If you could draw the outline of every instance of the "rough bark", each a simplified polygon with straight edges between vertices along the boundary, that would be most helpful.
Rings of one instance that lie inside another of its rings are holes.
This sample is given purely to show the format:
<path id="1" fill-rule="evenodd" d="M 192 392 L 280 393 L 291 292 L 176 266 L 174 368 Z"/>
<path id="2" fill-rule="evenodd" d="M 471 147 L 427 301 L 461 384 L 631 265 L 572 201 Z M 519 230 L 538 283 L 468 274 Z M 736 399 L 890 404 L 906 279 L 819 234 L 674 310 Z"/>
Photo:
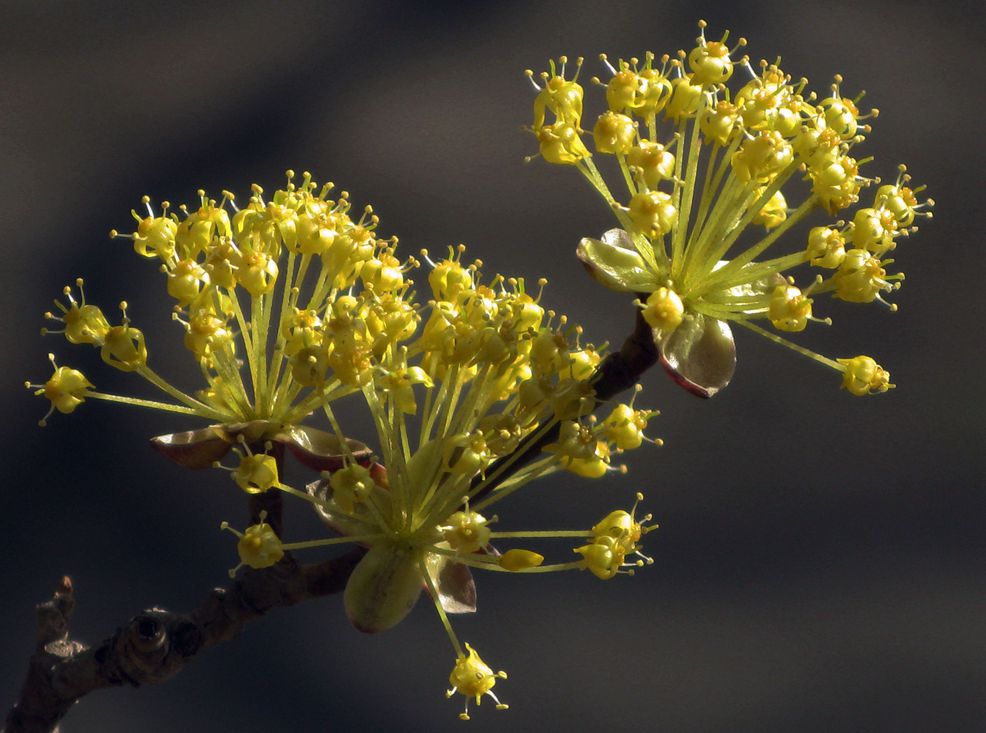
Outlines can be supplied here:
<path id="1" fill-rule="evenodd" d="M 203 603 L 189 613 L 176 613 L 157 608 L 147 609 L 132 618 L 107 639 L 92 648 L 71 638 L 69 626 L 76 599 L 70 578 L 63 577 L 51 599 L 37 606 L 38 626 L 37 641 L 19 697 L 7 716 L 3 733 L 50 733 L 75 702 L 96 689 L 126 685 L 138 686 L 165 682 L 183 669 L 200 651 L 239 635 L 247 624 L 272 610 L 341 591 L 364 550 L 356 548 L 346 554 L 321 563 L 302 565 L 289 556 L 271 568 L 247 571 L 226 587 L 214 589 Z"/>

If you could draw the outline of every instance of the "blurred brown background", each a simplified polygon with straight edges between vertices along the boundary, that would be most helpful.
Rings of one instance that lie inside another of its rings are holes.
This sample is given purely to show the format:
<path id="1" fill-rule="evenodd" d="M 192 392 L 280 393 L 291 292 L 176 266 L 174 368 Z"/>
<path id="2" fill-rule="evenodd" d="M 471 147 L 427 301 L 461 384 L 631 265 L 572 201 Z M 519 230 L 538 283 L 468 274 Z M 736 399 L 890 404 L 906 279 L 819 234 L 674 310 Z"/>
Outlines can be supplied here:
<path id="1" fill-rule="evenodd" d="M 896 392 L 860 401 L 838 391 L 836 376 L 747 333 L 738 334 L 740 363 L 733 385 L 709 403 L 687 396 L 657 372 L 648 376 L 644 398 L 664 411 L 652 428 L 668 445 L 632 455 L 630 477 L 595 483 L 565 476 L 540 484 L 500 514 L 512 527 L 583 526 L 642 489 L 661 527 L 646 543 L 657 564 L 635 577 L 602 584 L 587 575 L 480 578 L 480 614 L 457 622 L 458 632 L 512 678 L 497 687 L 512 710 L 499 714 L 484 704 L 470 730 L 855 731 L 980 731 L 986 719 L 986 558 L 983 440 L 982 216 L 984 205 L 982 3 L 541 2 L 537 3 L 269 3 L 215 1 L 206 4 L 3 3 L 0 51 L 0 220 L 3 224 L 3 424 L 6 467 L 0 524 L 6 555 L 0 638 L 0 701 L 6 707 L 20 684 L 34 629 L 33 607 L 68 572 L 79 590 L 75 634 L 94 643 L 145 606 L 190 609 L 235 561 L 231 540 L 216 529 L 223 518 L 242 524 L 241 501 L 226 477 L 186 473 L 151 452 L 145 438 L 187 425 L 158 414 L 94 403 L 37 429 L 44 406 L 18 385 L 48 377 L 47 351 L 84 368 L 91 353 L 38 334 L 42 314 L 66 282 L 84 274 L 91 297 L 107 309 L 126 296 L 160 372 L 196 384 L 154 268 L 105 235 L 110 226 L 127 230 L 140 194 L 191 202 L 198 187 L 246 192 L 251 181 L 277 186 L 287 166 L 336 181 L 381 214 L 384 233 L 398 233 L 408 251 L 465 241 L 493 270 L 551 279 L 548 302 L 581 321 L 595 341 L 622 341 L 631 313 L 626 301 L 589 283 L 571 252 L 579 238 L 611 227 L 610 215 L 576 173 L 522 160 L 535 146 L 519 127 L 530 122 L 531 93 L 521 71 L 557 54 L 586 55 L 591 76 L 600 50 L 618 57 L 690 46 L 698 17 L 749 38 L 753 57 L 783 55 L 785 69 L 823 91 L 836 71 L 883 112 L 863 149 L 878 159 L 869 171 L 891 178 L 902 159 L 938 202 L 935 220 L 897 249 L 907 285 L 896 295 L 900 313 L 824 303 L 836 327 L 810 329 L 800 341 L 832 356 L 871 352 L 893 371 Z M 364 637 L 347 626 L 339 597 L 276 613 L 236 641 L 205 654 L 163 688 L 97 692 L 68 717 L 64 732 L 465 730 L 443 692 L 453 655 L 432 610 L 423 602 L 403 625 L 379 637 Z M 105 391 L 127 391 L 130 380 L 94 366 L 91 375 Z M 319 532 L 299 506 L 287 516 L 295 539 Z"/>

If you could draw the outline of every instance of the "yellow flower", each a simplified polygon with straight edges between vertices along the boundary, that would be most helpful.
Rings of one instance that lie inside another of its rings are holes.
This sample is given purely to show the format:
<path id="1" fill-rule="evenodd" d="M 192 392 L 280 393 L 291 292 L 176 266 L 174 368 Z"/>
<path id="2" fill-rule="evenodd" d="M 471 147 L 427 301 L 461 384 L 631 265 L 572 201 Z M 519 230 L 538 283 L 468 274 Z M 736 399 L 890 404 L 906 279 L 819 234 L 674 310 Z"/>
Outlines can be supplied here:
<path id="1" fill-rule="evenodd" d="M 602 423 L 604 434 L 619 450 L 629 450 L 638 448 L 646 440 L 660 445 L 660 442 L 645 437 L 643 432 L 651 418 L 659 414 L 657 411 L 635 409 L 633 404 L 640 389 L 637 389 L 629 404 L 621 403 L 614 408 Z"/>
<path id="2" fill-rule="evenodd" d="M 843 364 L 790 342 L 759 324 L 765 323 L 780 331 L 802 331 L 809 322 L 831 323 L 812 314 L 824 294 L 852 303 L 887 302 L 884 297 L 898 288 L 904 275 L 886 272 L 894 261 L 886 256 L 902 237 L 915 233 L 915 217 L 931 217 L 932 199 L 920 203 L 903 165 L 894 184 L 880 186 L 869 204 L 847 214 L 862 198 L 862 190 L 879 180 L 859 174 L 873 160 L 853 158 L 854 149 L 872 131 L 867 121 L 877 116 L 877 109 L 861 114 L 858 97 L 845 97 L 841 75 L 821 96 L 806 90 L 807 79 L 796 82 L 775 63 L 761 62 L 758 70 L 734 55 L 746 39 L 729 48 L 726 32 L 718 42 L 705 39 L 705 21 L 699 21 L 700 35 L 690 52 L 611 63 L 601 56 L 612 77 L 604 84 L 606 107 L 593 131 L 595 153 L 614 156 L 626 194 L 614 193 L 587 149 L 575 156 L 543 155 L 547 162 L 571 164 L 589 181 L 616 215 L 620 227 L 580 242 L 576 254 L 596 280 L 612 289 L 633 294 L 654 334 L 661 361 L 679 384 L 706 398 L 728 385 L 736 365 L 732 326 L 743 326 L 844 374 Z M 533 132 L 541 141 L 552 134 L 542 110 L 558 111 L 543 99 L 535 104 Z M 811 229 L 806 240 L 793 234 L 794 228 L 819 211 L 840 219 Z M 788 273 L 798 267 L 821 268 L 822 274 L 810 273 L 799 287 Z M 745 67 L 749 80 L 727 87 L 737 65 Z M 579 150 L 572 121 L 565 120 L 569 127 L 565 150 Z M 575 79 L 565 82 L 566 95 L 583 99 Z M 626 124 L 633 116 L 643 121 L 637 128 Z M 752 225 L 763 225 L 767 233 L 750 231 Z M 792 186 L 799 177 L 806 185 Z"/>
<path id="3" fill-rule="evenodd" d="M 636 127 L 632 119 L 625 115 L 609 111 L 600 116 L 593 130 L 593 138 L 597 151 L 614 154 L 625 154 L 631 152 L 636 136 Z"/>
<path id="4" fill-rule="evenodd" d="M 260 493 L 268 490 L 279 482 L 279 478 L 276 460 L 273 456 L 266 454 L 256 454 L 249 453 L 240 456 L 239 466 L 233 470 L 231 477 L 241 489 L 250 494 Z"/>
<path id="5" fill-rule="evenodd" d="M 261 512 L 261 522 L 250 526 L 242 533 L 231 528 L 228 523 L 223 522 L 220 528 L 231 532 L 238 537 L 237 550 L 240 560 L 240 565 L 230 570 L 230 577 L 234 576 L 238 567 L 245 565 L 254 569 L 261 569 L 270 567 L 278 562 L 284 557 L 285 547 L 271 526 L 264 521 L 265 513 Z"/>
<path id="6" fill-rule="evenodd" d="M 842 386 L 855 396 L 862 396 L 878 393 L 882 393 L 897 386 L 890 382 L 890 373 L 877 364 L 871 357 L 862 355 L 847 359 L 837 359 L 843 370 L 843 379 Z"/>
<path id="7" fill-rule="evenodd" d="M 82 278 L 78 278 L 75 285 L 79 288 L 81 304 L 77 302 L 73 296 L 71 287 L 67 286 L 62 290 L 69 303 L 68 307 L 56 300 L 54 303 L 62 315 L 58 317 L 49 311 L 44 315 L 47 319 L 64 323 L 64 329 L 60 330 L 42 329 L 42 335 L 53 333 L 63 333 L 68 341 L 73 344 L 81 344 L 102 345 L 110 329 L 107 319 L 99 308 L 86 302 L 83 288 L 84 282 Z"/>
<path id="8" fill-rule="evenodd" d="M 464 711 L 459 715 L 461 720 L 469 720 L 468 707 L 470 697 L 479 705 L 483 696 L 488 695 L 495 701 L 497 711 L 509 708 L 506 704 L 501 703 L 497 697 L 492 691 L 497 679 L 506 679 L 507 675 L 504 671 L 495 672 L 484 662 L 469 644 L 465 644 L 466 654 L 460 652 L 449 678 L 451 689 L 447 691 L 447 698 L 457 693 L 461 694 L 466 698 Z"/>
<path id="9" fill-rule="evenodd" d="M 538 94 L 534 104 L 535 128 L 542 128 L 545 123 L 546 113 L 551 113 L 557 122 L 562 122 L 577 127 L 581 121 L 583 101 L 583 89 L 577 82 L 583 61 L 580 56 L 576 61 L 576 72 L 571 80 L 565 79 L 567 58 L 563 56 L 559 60 L 561 69 L 557 71 L 553 60 L 549 64 L 551 73 L 545 72 L 541 75 L 543 86 L 538 86 L 533 80 L 533 71 L 529 70 L 526 72 Z"/>
<path id="10" fill-rule="evenodd" d="M 57 366 L 54 355 L 49 353 L 49 359 L 54 370 L 52 377 L 43 385 L 36 385 L 25 381 L 26 388 L 35 390 L 35 395 L 45 397 L 51 404 L 47 413 L 39 422 L 39 426 L 45 426 L 48 417 L 56 410 L 64 414 L 72 413 L 86 398 L 95 395 L 91 390 L 93 386 L 81 372 L 75 369 Z"/>
<path id="11" fill-rule="evenodd" d="M 637 506 L 644 496 L 638 492 L 636 502 L 630 511 L 618 510 L 611 512 L 591 529 L 591 542 L 575 549 L 574 552 L 583 556 L 580 566 L 602 580 L 608 580 L 619 574 L 634 575 L 634 569 L 653 563 L 652 559 L 641 552 L 638 543 L 643 535 L 657 528 L 657 525 L 644 525 L 653 518 L 649 513 L 638 521 L 636 515 Z M 625 561 L 628 555 L 637 555 L 639 559 L 629 562 Z"/>

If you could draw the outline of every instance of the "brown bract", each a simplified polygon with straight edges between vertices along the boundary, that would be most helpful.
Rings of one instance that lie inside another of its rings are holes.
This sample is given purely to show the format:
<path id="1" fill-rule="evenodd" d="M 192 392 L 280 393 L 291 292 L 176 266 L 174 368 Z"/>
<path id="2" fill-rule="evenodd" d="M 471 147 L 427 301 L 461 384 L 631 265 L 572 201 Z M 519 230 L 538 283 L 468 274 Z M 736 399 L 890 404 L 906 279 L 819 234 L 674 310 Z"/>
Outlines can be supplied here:
<path id="1" fill-rule="evenodd" d="M 725 321 L 711 318 L 698 314 L 689 314 L 680 326 L 663 338 L 656 339 L 662 365 L 675 382 L 691 393 L 703 398 L 709 398 L 728 385 L 734 373 L 736 364 L 736 351 L 731 329 Z"/>
<path id="2" fill-rule="evenodd" d="M 194 469 L 208 468 L 221 459 L 238 443 L 261 446 L 268 441 L 286 446 L 301 464 L 318 471 L 333 471 L 342 468 L 348 455 L 365 466 L 371 462 L 372 452 L 364 443 L 346 438 L 346 449 L 336 435 L 309 426 L 287 425 L 258 420 L 249 422 L 215 425 L 195 430 L 158 436 L 151 439 L 152 446 L 160 453 L 181 466 Z"/>

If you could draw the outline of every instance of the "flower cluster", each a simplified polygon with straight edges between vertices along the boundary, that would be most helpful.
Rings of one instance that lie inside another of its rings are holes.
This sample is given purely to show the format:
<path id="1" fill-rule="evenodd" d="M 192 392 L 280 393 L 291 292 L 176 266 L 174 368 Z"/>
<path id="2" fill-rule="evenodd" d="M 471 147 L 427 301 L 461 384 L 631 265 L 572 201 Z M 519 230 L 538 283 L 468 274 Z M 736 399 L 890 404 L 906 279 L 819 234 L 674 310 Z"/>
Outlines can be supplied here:
<path id="1" fill-rule="evenodd" d="M 844 387 L 857 396 L 889 390 L 889 374 L 868 357 L 832 360 L 794 344 L 757 323 L 766 321 L 778 332 L 804 331 L 809 321 L 832 323 L 813 315 L 813 303 L 824 293 L 850 303 L 886 302 L 884 296 L 899 287 L 903 274 L 887 274 L 898 239 L 916 231 L 915 218 L 931 216 L 932 199 L 920 202 L 903 165 L 894 184 L 879 185 L 865 206 L 849 211 L 862 201 L 864 188 L 881 182 L 859 171 L 873 159 L 854 157 L 878 110 L 862 114 L 857 106 L 862 96 L 844 97 L 840 75 L 823 96 L 806 91 L 807 79 L 793 81 L 776 60 L 753 67 L 747 57 L 733 58 L 746 39 L 729 48 L 727 32 L 718 42 L 705 39 L 705 21 L 698 22 L 701 34 L 691 52 L 612 63 L 600 56 L 612 76 L 605 82 L 592 78 L 604 91 L 608 109 L 598 117 L 590 134 L 596 154 L 614 158 L 627 198 L 615 197 L 582 138 L 583 89 L 578 83 L 581 58 L 571 79 L 566 78 L 566 60 L 542 73 L 540 85 L 528 71 L 536 92 L 533 128 L 544 161 L 576 167 L 611 207 L 621 225 L 599 239 L 583 238 L 576 253 L 594 278 L 613 290 L 635 293 L 667 369 L 684 387 L 708 397 L 729 383 L 736 361 L 730 324 L 740 325 L 841 372 Z M 813 226 L 792 252 L 767 252 L 798 224 L 817 212 L 840 218 Z M 821 271 L 799 287 L 787 272 L 801 264 Z M 738 89 L 727 87 L 738 65 L 749 77 Z"/>
<path id="2" fill-rule="evenodd" d="M 635 510 L 617 510 L 588 530 L 497 531 L 487 510 L 537 478 L 562 470 L 593 479 L 614 470 L 612 455 L 642 446 L 646 425 L 656 412 L 634 408 L 633 401 L 615 406 L 599 423 L 589 414 L 596 407 L 590 379 L 601 356 L 591 346 L 579 344 L 579 329 L 540 305 L 520 280 L 495 276 L 486 282 L 479 262 L 463 265 L 461 246 L 436 263 L 423 253 L 431 268 L 428 279 L 432 295 L 422 327 L 397 350 L 383 354 L 360 389 L 375 423 L 380 456 L 368 463 L 344 449 L 344 465 L 300 491 L 269 476 L 267 468 L 238 482 L 246 491 L 279 490 L 309 500 L 325 523 L 342 537 L 281 545 L 282 550 L 357 542 L 368 549 L 347 583 L 343 601 L 352 624 L 363 632 L 381 632 L 401 622 L 427 589 L 458 658 L 450 679 L 452 690 L 479 701 L 503 675 L 493 673 L 470 646 L 459 643 L 447 614 L 475 611 L 477 597 L 471 569 L 524 574 L 583 569 L 604 580 L 628 572 L 650 561 L 640 553 L 639 542 L 651 517 L 636 518 Z M 246 529 L 238 543 L 242 564 L 263 568 L 275 558 L 271 528 L 263 523 Z M 543 555 L 523 546 L 500 552 L 492 543 L 579 538 L 575 559 L 545 565 Z M 341 447 L 352 445 L 331 407 L 323 406 Z"/>
<path id="3" fill-rule="evenodd" d="M 143 198 L 144 213 L 132 212 L 137 228 L 127 236 L 111 230 L 111 237 L 130 240 L 137 254 L 159 265 L 169 296 L 175 301 L 173 318 L 184 332 L 184 346 L 204 377 L 204 387 L 190 394 L 178 388 L 151 368 L 144 334 L 129 321 L 126 303 L 121 303 L 122 321 L 114 326 L 99 307 L 86 302 L 82 279 L 77 280 L 78 300 L 69 286 L 63 290 L 67 302 L 55 301 L 58 312 L 45 314 L 62 328 L 42 332 L 63 334 L 70 343 L 92 345 L 108 365 L 144 378 L 171 400 L 164 402 L 87 391 L 72 402 L 53 403 L 56 409 L 69 413 L 87 396 L 197 416 L 217 423 L 207 429 L 156 438 L 156 446 L 172 458 L 189 466 L 206 466 L 223 455 L 244 434 L 253 445 L 272 440 L 289 445 L 299 457 L 317 465 L 336 448 L 332 436 L 300 423 L 322 405 L 357 391 L 372 378 L 374 363 L 397 349 L 416 330 L 420 314 L 409 298 L 404 274 L 417 264 L 413 257 L 401 262 L 395 257 L 396 238 L 382 239 L 377 234 L 379 221 L 369 205 L 356 217 L 346 192 L 331 200 L 332 183 L 319 187 L 307 172 L 296 187 L 292 170 L 287 172 L 288 184 L 268 199 L 256 184 L 246 207 L 239 209 L 229 191 L 218 202 L 199 190 L 199 208 L 178 207 L 180 215 L 165 201 L 156 214 L 147 196 Z"/>
<path id="4" fill-rule="evenodd" d="M 145 196 L 146 215 L 135 213 L 136 231 L 123 237 L 161 269 L 186 346 L 206 382 L 194 395 L 180 390 L 151 369 L 144 334 L 130 323 L 124 303 L 122 321 L 114 326 L 98 307 L 86 301 L 81 279 L 49 315 L 69 342 L 97 347 L 107 365 L 141 376 L 172 399 L 164 402 L 99 393 L 80 371 L 52 363 L 55 373 L 45 385 L 29 385 L 61 412 L 70 413 L 89 397 L 198 416 L 214 422 L 209 427 L 154 439 L 159 450 L 185 466 L 226 468 L 237 486 L 252 497 L 277 491 L 307 501 L 337 537 L 286 543 L 264 513 L 242 533 L 233 529 L 241 564 L 258 570 L 278 563 L 288 551 L 350 543 L 367 548 L 345 587 L 345 611 L 357 629 L 377 633 L 400 623 L 426 589 L 451 640 L 456 657 L 450 690 L 478 702 L 504 674 L 494 672 L 453 631 L 447 615 L 476 610 L 473 569 L 526 574 L 582 569 L 603 580 L 630 573 L 649 561 L 638 546 L 651 518 L 618 509 L 587 530 L 496 531 L 489 509 L 537 478 L 562 470 L 587 479 L 625 471 L 613 458 L 653 440 L 643 434 L 655 411 L 635 407 L 636 396 L 597 421 L 593 380 L 603 354 L 581 340 L 581 329 L 541 304 L 545 280 L 532 292 L 523 279 L 484 274 L 481 261 L 467 262 L 462 244 L 435 261 L 422 249 L 429 298 L 422 303 L 409 276 L 422 265 L 415 257 L 398 258 L 396 238 L 380 239 L 376 233 L 379 221 L 368 206 L 357 219 L 344 192 L 335 201 L 306 174 L 297 187 L 289 170 L 287 185 L 267 199 L 257 185 L 247 206 L 239 210 L 228 192 L 218 202 L 199 191 L 200 207 L 175 214 L 166 202 L 157 215 Z M 334 402 L 347 395 L 361 396 L 375 424 L 376 452 L 344 433 Z M 555 564 L 523 545 L 500 551 L 492 543 L 575 539 L 572 555 Z M 323 477 L 300 490 L 285 483 L 277 443 Z M 326 417 L 330 431 L 302 424 L 317 411 Z M 220 464 L 232 452 L 235 466 Z"/>

